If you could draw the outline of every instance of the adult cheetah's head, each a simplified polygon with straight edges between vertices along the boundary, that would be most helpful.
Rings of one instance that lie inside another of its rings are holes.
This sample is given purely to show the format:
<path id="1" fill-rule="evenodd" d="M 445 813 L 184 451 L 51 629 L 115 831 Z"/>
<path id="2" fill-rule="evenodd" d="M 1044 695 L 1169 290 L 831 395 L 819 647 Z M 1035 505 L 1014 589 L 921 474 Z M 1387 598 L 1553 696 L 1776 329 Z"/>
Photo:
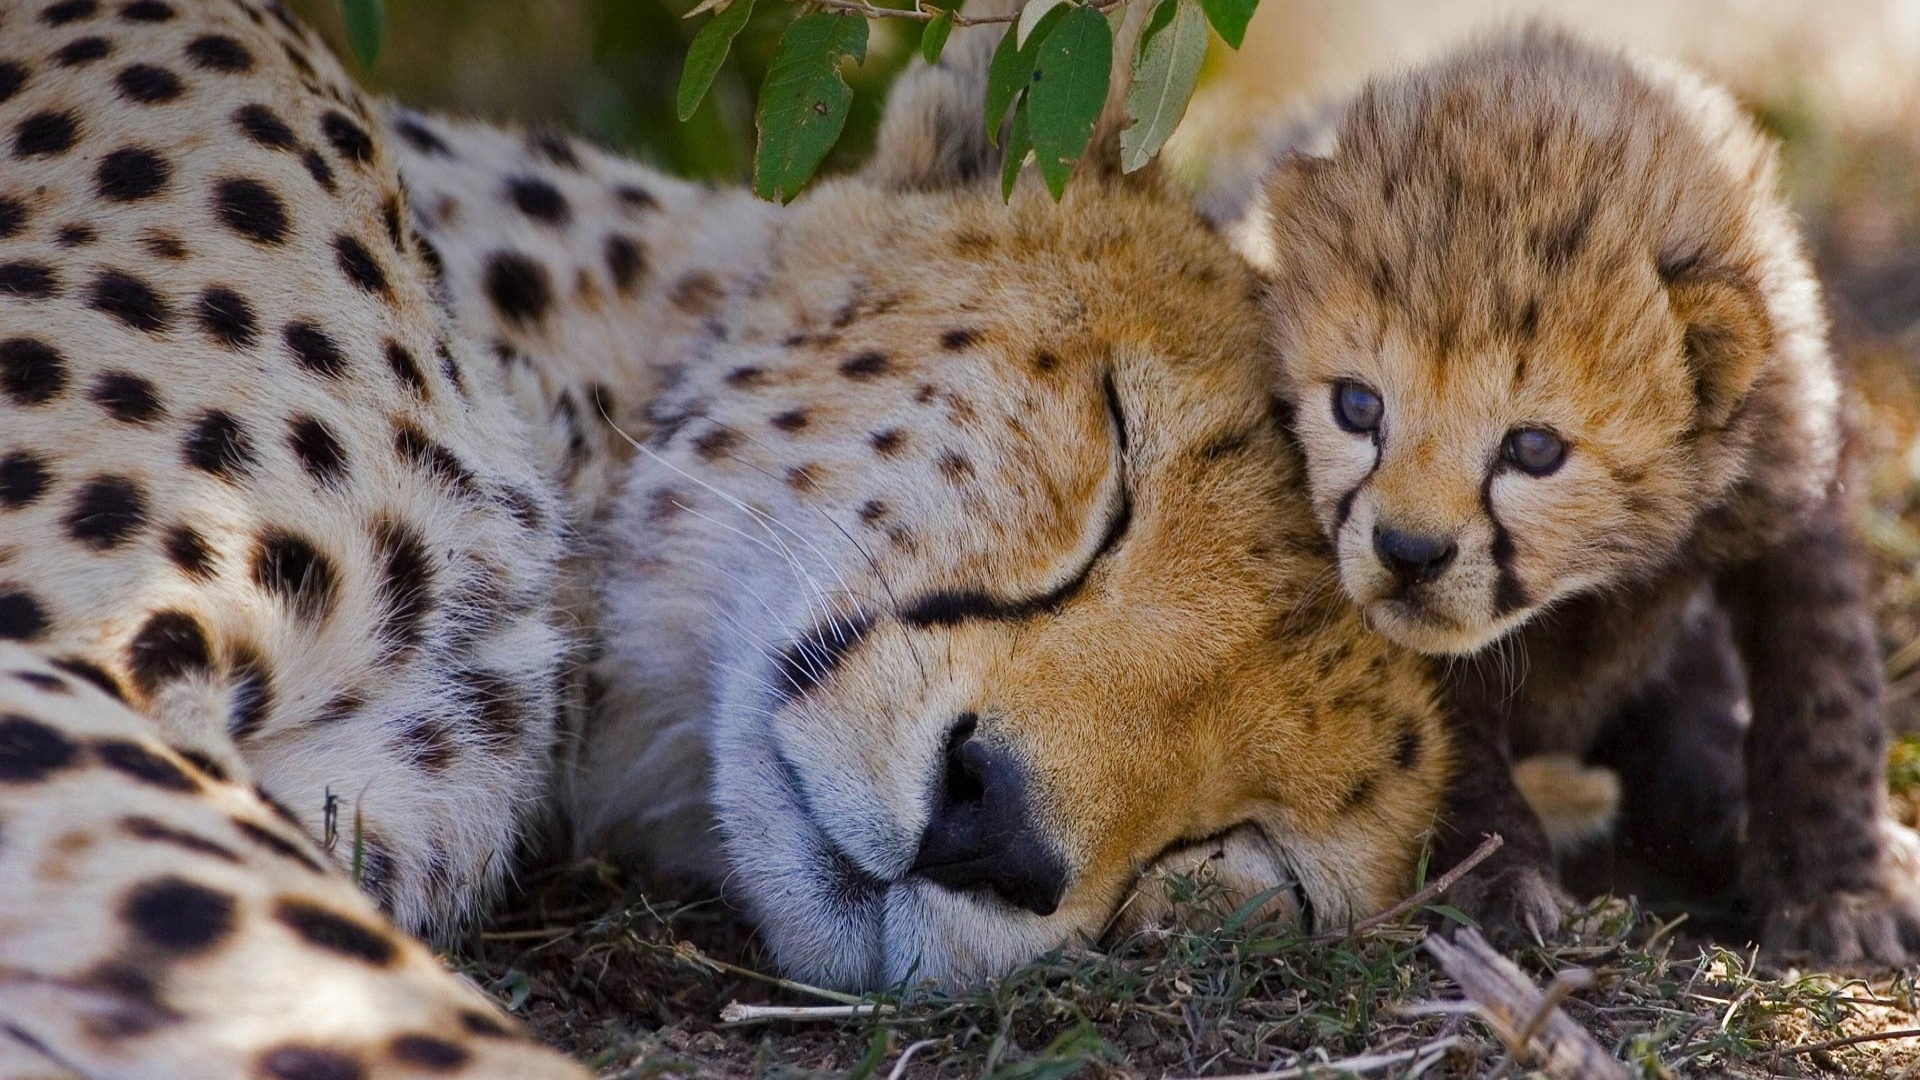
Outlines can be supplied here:
<path id="1" fill-rule="evenodd" d="M 1268 312 L 1320 519 L 1338 549 L 1344 588 L 1388 636 L 1428 653 L 1472 653 L 1565 597 L 1661 573 L 1762 452 L 1755 439 L 1778 439 L 1796 457 L 1831 458 L 1834 385 L 1826 375 L 1817 296 L 1773 182 L 1772 147 L 1724 94 L 1689 76 L 1534 27 L 1365 88 L 1344 114 L 1331 156 L 1296 158 L 1280 169 L 1266 191 L 1273 283 Z"/>
<path id="2" fill-rule="evenodd" d="M 634 807 L 670 785 L 703 739 L 725 860 L 705 859 L 698 812 L 682 826 L 604 814 L 589 827 L 720 879 L 752 910 L 781 964 L 809 981 L 858 987 L 992 975 L 1048 949 L 1162 915 L 1167 901 L 1141 878 L 1206 863 L 1240 896 L 1279 886 L 1276 904 L 1331 926 L 1390 902 L 1405 886 L 1447 764 L 1427 685 L 1408 659 L 1368 636 L 1331 589 L 1326 548 L 1298 494 L 1294 458 L 1265 394 L 1254 277 L 1183 201 L 1153 184 L 1083 176 L 1058 206 L 1030 188 L 1003 207 L 996 192 L 914 137 L 941 124 L 894 125 L 869 176 L 822 186 L 780 217 L 762 274 L 717 308 L 713 350 L 654 411 L 660 422 L 605 533 L 608 718 L 591 738 L 628 764 L 587 768 L 588 787 L 632 790 Z M 977 123 L 977 96 L 960 95 L 946 130 Z"/>

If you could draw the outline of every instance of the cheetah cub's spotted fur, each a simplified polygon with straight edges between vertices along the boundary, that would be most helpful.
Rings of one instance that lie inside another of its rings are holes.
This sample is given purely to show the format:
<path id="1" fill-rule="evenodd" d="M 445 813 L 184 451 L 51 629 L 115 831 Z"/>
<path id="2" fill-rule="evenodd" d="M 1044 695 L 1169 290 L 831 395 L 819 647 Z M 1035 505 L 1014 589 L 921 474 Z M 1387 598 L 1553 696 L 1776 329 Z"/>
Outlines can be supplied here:
<path id="1" fill-rule="evenodd" d="M 1725 94 L 1689 74 L 1534 26 L 1365 88 L 1340 118 L 1327 156 L 1299 156 L 1277 170 L 1258 209 L 1271 273 L 1269 320 L 1317 512 L 1337 550 L 1344 589 L 1386 636 L 1427 653 L 1467 659 L 1447 665 L 1451 712 L 1469 756 L 1453 791 L 1442 854 L 1457 858 L 1491 829 L 1509 841 L 1465 897 L 1494 925 L 1542 930 L 1558 920 L 1545 837 L 1510 781 L 1509 752 L 1587 753 L 1610 724 L 1632 727 L 1607 738 L 1653 749 L 1629 754 L 1628 824 L 1660 818 L 1633 805 L 1690 799 L 1707 813 L 1679 825 L 1703 840 L 1696 858 L 1744 833 L 1744 880 L 1770 947 L 1905 964 L 1920 954 L 1920 900 L 1908 837 L 1885 818 L 1879 664 L 1843 472 L 1840 397 L 1816 285 L 1775 182 L 1773 147 Z M 1670 760 L 1727 739 L 1740 707 L 1741 668 L 1750 709 L 1743 800 L 1736 762 Z"/>
<path id="2" fill-rule="evenodd" d="M 1451 765 L 1432 681 L 1318 585 L 1332 568 L 1263 388 L 1255 278 L 1182 201 L 1155 182 L 1089 174 L 1058 207 L 1033 188 L 1001 206 L 983 140 L 940 137 L 975 127 L 992 35 L 966 34 L 896 91 L 872 172 L 824 184 L 787 209 L 677 182 L 582 145 L 370 107 L 305 27 L 256 0 L 61 0 L 0 5 L 0 1077 L 574 1077 L 579 1070 L 523 1038 L 408 935 L 449 936 L 499 892 L 530 821 L 564 815 L 581 844 L 722 882 L 760 920 L 779 963 L 808 979 L 866 989 L 914 975 L 950 983 L 993 973 L 1057 945 L 1166 912 L 1154 872 L 1199 867 L 1314 924 L 1338 925 L 1392 902 L 1406 887 Z"/>

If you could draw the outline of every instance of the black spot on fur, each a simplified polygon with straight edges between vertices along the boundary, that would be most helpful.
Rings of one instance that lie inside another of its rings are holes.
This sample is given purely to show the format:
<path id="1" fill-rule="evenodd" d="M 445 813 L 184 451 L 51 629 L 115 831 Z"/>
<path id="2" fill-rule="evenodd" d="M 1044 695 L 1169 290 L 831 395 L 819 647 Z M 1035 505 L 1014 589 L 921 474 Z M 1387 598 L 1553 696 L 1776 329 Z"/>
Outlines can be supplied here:
<path id="1" fill-rule="evenodd" d="M 164 789 L 179 792 L 193 792 L 199 790 L 200 785 L 193 777 L 172 762 L 135 741 L 122 739 L 105 739 L 95 743 L 93 747 L 95 755 L 104 766 L 140 782 Z"/>
<path id="2" fill-rule="evenodd" d="M 334 194 L 338 188 L 330 166 L 318 151 L 312 148 L 308 148 L 302 151 L 301 158 L 302 163 L 316 183 L 328 194 Z"/>
<path id="3" fill-rule="evenodd" d="M 24 203 L 19 199 L 0 195 L 0 240 L 13 236 L 23 228 L 28 218 L 28 212 Z"/>
<path id="4" fill-rule="evenodd" d="M 139 376 L 124 372 L 107 372 L 96 378 L 89 394 L 90 399 L 101 407 L 114 419 L 122 422 L 139 424 L 151 422 L 163 415 L 164 409 L 157 391 L 151 382 Z"/>
<path id="5" fill-rule="evenodd" d="M 98 0 L 63 0 L 61 2 L 50 5 L 41 12 L 41 19 L 44 24 L 55 27 L 94 17 L 98 12 Z"/>
<path id="6" fill-rule="evenodd" d="M 145 494 L 135 482 L 125 477 L 103 475 L 87 481 L 76 494 L 64 522 L 70 537 L 98 551 L 110 550 L 124 543 L 145 525 L 147 518 Z"/>
<path id="7" fill-rule="evenodd" d="M 543 178 L 532 176 L 517 176 L 506 181 L 506 195 L 521 212 L 537 220 L 557 227 L 564 226 L 571 220 L 571 211 L 567 200 L 555 186 Z"/>
<path id="8" fill-rule="evenodd" d="M 357 164 L 365 164 L 372 161 L 375 146 L 367 132 L 342 112 L 331 110 L 321 117 L 321 129 L 327 140 L 341 157 Z"/>
<path id="9" fill-rule="evenodd" d="M 111 201 L 123 202 L 144 199 L 157 194 L 165 188 L 170 178 L 171 170 L 165 159 L 156 151 L 143 147 L 128 147 L 109 152 L 96 169 L 96 184 L 100 196 Z"/>
<path id="10" fill-rule="evenodd" d="M 353 1055 L 344 1051 L 314 1046 L 285 1045 L 270 1049 L 260 1056 L 257 1071 L 268 1080 L 365 1080 L 366 1070 Z"/>
<path id="11" fill-rule="evenodd" d="M 643 249 L 636 239 L 614 233 L 608 236 L 604 243 L 604 255 L 609 272 L 616 287 L 622 293 L 630 293 L 646 273 L 646 263 Z"/>
<path id="12" fill-rule="evenodd" d="M 629 184 L 621 184 L 614 189 L 615 196 L 626 210 L 631 213 L 656 209 L 659 205 L 658 200 L 649 192 L 635 185 Z"/>
<path id="13" fill-rule="evenodd" d="M 506 1026 L 490 1016 L 473 1009 L 462 1009 L 459 1015 L 460 1024 L 468 1033 L 488 1038 L 504 1038 L 511 1037 L 512 1033 Z"/>
<path id="14" fill-rule="evenodd" d="M 16 61 L 0 61 L 0 104 L 12 98 L 26 82 L 28 75 L 27 69 Z"/>
<path id="15" fill-rule="evenodd" d="M 44 494 L 50 482 L 50 474 L 44 462 L 35 454 L 23 450 L 11 452 L 0 457 L 0 509 L 16 509 L 33 504 Z"/>
<path id="16" fill-rule="evenodd" d="M 167 610 L 151 615 L 128 645 L 128 671 L 135 688 L 144 695 L 152 695 L 163 683 L 191 675 L 205 674 L 211 670 L 211 650 L 204 628 L 193 615 L 180 610 Z"/>
<path id="17" fill-rule="evenodd" d="M 380 566 L 379 591 L 385 607 L 377 632 L 383 640 L 400 647 L 417 646 L 423 639 L 424 622 L 430 610 L 434 569 L 425 544 L 417 532 L 407 525 L 392 521 L 382 521 L 373 531 L 374 548 Z"/>
<path id="18" fill-rule="evenodd" d="M 79 118 L 75 112 L 52 112 L 48 111 L 28 116 L 15 126 L 13 152 L 16 157 L 33 157 L 56 156 L 69 150 L 79 138 Z"/>
<path id="19" fill-rule="evenodd" d="M 941 346 L 948 351 L 956 351 L 964 349 L 975 343 L 979 339 L 976 331 L 965 328 L 948 330 L 941 336 Z"/>
<path id="20" fill-rule="evenodd" d="M 57 730 L 38 721 L 16 714 L 0 714 L 0 784 L 33 782 L 42 780 L 72 765 L 78 757 L 78 748 Z"/>
<path id="21" fill-rule="evenodd" d="M 563 136 L 548 132 L 540 132 L 530 136 L 527 141 L 528 147 L 536 157 L 549 163 L 571 169 L 577 169 L 581 166 L 578 157 L 569 141 Z"/>
<path id="22" fill-rule="evenodd" d="M 125 693 L 114 678 L 102 668 L 93 662 L 77 657 L 61 657 L 49 661 L 53 666 L 89 683 L 116 700 L 124 703 L 127 699 Z"/>
<path id="23" fill-rule="evenodd" d="M 255 103 L 242 106 L 233 113 L 233 121 L 243 134 L 256 143 L 275 150 L 291 150 L 297 147 L 298 141 L 294 133 L 279 115 L 264 104 Z"/>
<path id="24" fill-rule="evenodd" d="M 350 235 L 342 234 L 335 237 L 334 244 L 337 264 L 348 281 L 366 292 L 383 296 L 389 294 L 389 286 L 386 274 L 372 255 L 358 239 Z"/>
<path id="25" fill-rule="evenodd" d="M 887 356 L 879 351 L 867 351 L 844 360 L 839 366 L 839 370 L 842 375 L 852 379 L 865 379 L 884 373 L 889 367 Z"/>
<path id="26" fill-rule="evenodd" d="M 159 0 L 136 0 L 120 8 L 120 18 L 125 21 L 139 23 L 160 23 L 169 21 L 174 18 L 175 13 L 171 6 Z"/>
<path id="27" fill-rule="evenodd" d="M 36 260 L 0 261 L 0 296 L 9 296 L 22 299 L 45 299 L 54 295 L 59 286 L 58 279 L 50 264 Z"/>
<path id="28" fill-rule="evenodd" d="M 283 331 L 283 341 L 298 363 L 307 370 L 327 377 L 338 378 L 346 373 L 347 363 L 345 355 L 332 337 L 313 322 L 297 321 L 288 324 Z"/>
<path id="29" fill-rule="evenodd" d="M 385 356 L 391 369 L 398 380 L 411 392 L 424 400 L 429 398 L 429 388 L 422 372 L 412 352 L 398 342 L 390 340 L 385 345 Z"/>
<path id="30" fill-rule="evenodd" d="M 471 1052 L 451 1041 L 428 1034 L 404 1034 L 394 1038 L 388 1048 L 393 1060 L 409 1066 L 435 1072 L 450 1071 L 465 1065 L 471 1058 Z"/>
<path id="31" fill-rule="evenodd" d="M 401 116 L 393 125 L 394 131 L 416 151 L 425 155 L 451 157 L 451 152 L 445 141 L 416 118 L 409 116 Z"/>
<path id="32" fill-rule="evenodd" d="M 34 338 L 16 337 L 0 343 L 0 392 L 4 392 L 8 400 L 19 406 L 40 405 L 52 400 L 64 390 L 68 377 L 64 358 L 54 347 Z"/>
<path id="33" fill-rule="evenodd" d="M 169 845 L 191 853 L 209 857 L 228 864 L 238 864 L 241 858 L 231 849 L 213 840 L 166 824 L 153 818 L 142 815 L 124 817 L 119 824 L 121 831 L 138 840 Z"/>
<path id="34" fill-rule="evenodd" d="M 1352 813 L 1364 808 L 1371 800 L 1377 789 L 1379 776 L 1371 773 L 1358 778 L 1342 797 L 1341 806 L 1341 813 Z"/>
<path id="35" fill-rule="evenodd" d="M 551 282 L 546 268 L 526 255 L 511 251 L 502 251 L 489 256 L 484 273 L 483 287 L 494 307 L 510 323 L 522 326 L 537 325 L 544 319 L 553 301 Z"/>
<path id="36" fill-rule="evenodd" d="M 1395 751 L 1395 765 L 1402 770 L 1410 770 L 1417 766 L 1421 758 L 1423 741 L 1420 731 L 1415 722 L 1409 719 L 1403 722 L 1397 737 Z"/>
<path id="37" fill-rule="evenodd" d="M 89 244 L 97 240 L 97 233 L 92 227 L 84 224 L 75 223 L 62 226 L 56 236 L 56 242 L 62 246 L 70 248 Z"/>
<path id="38" fill-rule="evenodd" d="M 273 685 L 269 666 L 260 652 L 243 644 L 233 649 L 227 674 L 232 685 L 228 707 L 228 731 L 235 740 L 244 740 L 254 734 L 269 718 L 274 700 Z"/>
<path id="39" fill-rule="evenodd" d="M 692 443 L 697 454 L 704 459 L 711 460 L 726 454 L 735 446 L 738 440 L 737 434 L 729 428 L 716 426 L 696 438 Z"/>
<path id="40" fill-rule="evenodd" d="M 184 459 L 189 465 L 224 479 L 233 480 L 252 467 L 256 459 L 251 436 L 243 424 L 228 413 L 220 410 L 210 410 L 201 417 L 189 431 L 183 443 Z"/>
<path id="41" fill-rule="evenodd" d="M 196 317 L 201 329 L 218 343 L 229 348 L 250 348 L 258 338 L 258 324 L 251 305 L 245 298 L 231 289 L 215 286 L 207 289 L 200 294 L 196 304 Z"/>
<path id="42" fill-rule="evenodd" d="M 392 937 L 380 927 L 365 923 L 356 918 L 334 912 L 303 899 L 288 897 L 280 900 L 275 907 L 274 917 L 309 945 L 379 967 L 390 965 L 397 957 L 398 949 Z"/>
<path id="43" fill-rule="evenodd" d="M 412 423 L 400 422 L 395 425 L 395 450 L 402 459 L 447 482 L 462 492 L 471 491 L 475 484 L 474 476 L 451 451 L 433 440 Z"/>
<path id="44" fill-rule="evenodd" d="M 794 409 L 777 414 L 770 419 L 770 423 L 778 429 L 788 432 L 795 432 L 803 429 L 807 426 L 809 418 L 806 409 Z"/>
<path id="45" fill-rule="evenodd" d="M 243 236 L 258 243 L 277 245 L 287 240 L 289 224 L 286 206 L 264 183 L 248 178 L 224 178 L 214 184 L 214 211 L 219 220 L 229 228 Z"/>
<path id="46" fill-rule="evenodd" d="M 76 67 L 97 61 L 109 55 L 111 51 L 111 44 L 104 38 L 97 36 L 88 36 L 73 40 L 54 52 L 53 57 L 54 64 L 63 67 Z"/>
<path id="47" fill-rule="evenodd" d="M 50 621 L 42 604 L 36 597 L 20 588 L 0 586 L 0 640 L 33 641 L 45 635 Z"/>
<path id="48" fill-rule="evenodd" d="M 185 89 L 179 78 L 167 69 L 147 64 L 135 64 L 122 69 L 115 78 L 116 87 L 123 98 L 139 104 L 154 105 L 167 103 L 179 98 Z"/>
<path id="49" fill-rule="evenodd" d="M 162 331 L 172 319 L 172 306 L 141 278 L 120 270 L 106 270 L 98 275 L 89 288 L 88 306 L 112 316 L 130 328 L 149 333 Z"/>
<path id="50" fill-rule="evenodd" d="M 252 56 L 239 41 L 229 36 L 218 34 L 208 34 L 196 38 L 187 46 L 186 53 L 190 62 L 202 70 L 224 73 L 244 73 L 253 67 Z"/>
<path id="51" fill-rule="evenodd" d="M 213 552 L 203 537 L 194 529 L 185 525 L 175 525 L 168 529 L 163 539 L 163 548 L 168 558 L 186 575 L 197 580 L 209 580 L 215 572 Z"/>
<path id="52" fill-rule="evenodd" d="M 65 681 L 58 676 L 35 671 L 14 671 L 13 677 L 43 693 L 71 694 L 71 689 Z"/>
<path id="53" fill-rule="evenodd" d="M 145 944 L 171 952 L 185 954 L 203 952 L 217 945 L 234 928 L 237 903 L 231 895 L 175 875 L 169 875 L 140 884 L 131 890 L 120 906 L 120 917 L 134 935 Z"/>
<path id="54" fill-rule="evenodd" d="M 260 536 L 253 555 L 252 576 L 257 585 L 286 604 L 300 616 L 310 621 L 322 620 L 330 613 L 337 598 L 339 576 L 332 560 L 305 537 L 283 530 L 271 530 Z"/>
<path id="55" fill-rule="evenodd" d="M 298 845 L 253 822 L 236 818 L 233 824 L 245 837 L 256 845 L 277 855 L 297 862 L 315 873 L 328 873 L 322 864 Z"/>
<path id="56" fill-rule="evenodd" d="M 348 473 L 348 465 L 345 450 L 331 428 L 319 419 L 309 416 L 295 416 L 289 420 L 288 444 L 305 471 L 317 481 L 327 486 L 337 488 L 345 481 Z"/>

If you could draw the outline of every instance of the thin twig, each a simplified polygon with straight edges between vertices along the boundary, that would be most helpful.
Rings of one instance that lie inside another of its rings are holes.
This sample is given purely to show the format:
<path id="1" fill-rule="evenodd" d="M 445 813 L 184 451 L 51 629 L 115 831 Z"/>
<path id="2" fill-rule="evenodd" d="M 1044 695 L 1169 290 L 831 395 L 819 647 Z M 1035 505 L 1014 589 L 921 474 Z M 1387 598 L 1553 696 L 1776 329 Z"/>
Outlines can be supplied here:
<path id="1" fill-rule="evenodd" d="M 1455 1046 L 1462 1042 L 1461 1038 L 1449 1036 L 1405 1050 L 1389 1053 L 1365 1055 L 1291 1067 L 1275 1071 L 1220 1077 L 1213 1080 L 1299 1080 L 1320 1075 L 1355 1075 L 1384 1070 L 1400 1064 L 1409 1064 L 1408 1075 L 1417 1075 L 1436 1062 Z"/>
<path id="2" fill-rule="evenodd" d="M 860 16 L 870 19 L 899 19 L 928 22 L 944 13 L 940 10 L 883 8 L 864 0 L 800 0 L 813 6 Z M 952 26 L 961 28 L 1015 22 L 1020 16 L 1018 11 L 988 15 L 970 16 L 956 12 L 952 13 Z M 1131 0 L 1099 0 L 1086 6 L 1103 14 L 1126 4 Z M 721 0 L 704 0 L 684 16 L 689 17 L 725 6 Z"/>
<path id="3" fill-rule="evenodd" d="M 1838 1038 L 1818 1043 L 1784 1048 L 1775 1051 L 1775 1056 L 1794 1056 L 1831 1050 L 1852 1045 L 1905 1038 L 1920 1038 L 1920 1027 L 1888 1030 Z"/>
<path id="4" fill-rule="evenodd" d="M 1359 921 L 1346 930 L 1324 932 L 1308 940 L 1316 942 L 1336 940 L 1359 935 L 1383 925 L 1388 924 L 1433 901 L 1445 893 L 1464 876 L 1499 849 L 1505 842 L 1499 833 L 1488 834 L 1482 844 L 1457 865 L 1412 895 L 1384 911 Z"/>
<path id="5" fill-rule="evenodd" d="M 771 1006 L 731 1002 L 722 1009 L 720 1017 L 722 1025 L 739 1026 L 772 1022 L 833 1022 L 879 1015 L 891 1015 L 894 1011 L 893 1006 L 877 1002 L 843 1005 L 819 1006 Z"/>
<path id="6" fill-rule="evenodd" d="M 861 997 L 773 976 L 711 957 L 690 943 L 676 942 L 672 950 L 676 958 L 688 963 L 766 983 L 784 989 L 845 1005 L 861 1005 L 869 1003 Z"/>
<path id="7" fill-rule="evenodd" d="M 936 1045 L 943 1040 L 930 1038 L 917 1041 L 907 1046 L 889 1074 L 888 1080 L 901 1080 L 910 1061 L 921 1050 Z"/>

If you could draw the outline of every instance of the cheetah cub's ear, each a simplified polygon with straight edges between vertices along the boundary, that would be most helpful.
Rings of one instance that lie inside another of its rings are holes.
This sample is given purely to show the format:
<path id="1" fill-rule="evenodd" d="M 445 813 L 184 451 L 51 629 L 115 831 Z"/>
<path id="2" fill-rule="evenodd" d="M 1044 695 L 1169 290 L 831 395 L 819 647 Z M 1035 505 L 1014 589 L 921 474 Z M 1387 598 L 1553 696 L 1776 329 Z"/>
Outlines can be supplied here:
<path id="1" fill-rule="evenodd" d="M 1757 290 L 1728 272 L 1701 267 L 1689 260 L 1674 262 L 1662 259 L 1658 272 L 1667 283 L 1670 308 L 1682 330 L 1682 351 L 1693 376 L 1697 405 L 1697 429 L 1710 432 L 1726 427 L 1755 384 L 1773 348 L 1772 325 Z"/>

